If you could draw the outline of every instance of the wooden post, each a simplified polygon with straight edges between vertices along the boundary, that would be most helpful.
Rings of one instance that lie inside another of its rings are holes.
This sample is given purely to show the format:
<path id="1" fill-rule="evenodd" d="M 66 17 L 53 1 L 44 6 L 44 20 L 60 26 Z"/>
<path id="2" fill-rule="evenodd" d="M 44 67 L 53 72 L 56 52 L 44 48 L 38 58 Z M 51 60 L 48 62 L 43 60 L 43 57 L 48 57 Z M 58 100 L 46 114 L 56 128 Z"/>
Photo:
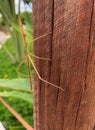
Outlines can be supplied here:
<path id="1" fill-rule="evenodd" d="M 46 80 L 63 88 L 64 89 L 64 93 L 60 90 L 53 87 L 39 80 L 35 73 L 35 106 L 34 110 L 35 114 L 35 130 L 95 130 L 95 0 L 33 0 L 33 16 L 34 34 L 34 38 L 36 38 L 47 33 L 51 32 L 51 34 L 38 40 L 34 42 L 35 54 L 36 55 L 41 57 L 50 58 L 52 59 L 52 61 L 48 61 L 37 59 L 35 59 L 35 63 L 36 67 L 42 78 Z"/>

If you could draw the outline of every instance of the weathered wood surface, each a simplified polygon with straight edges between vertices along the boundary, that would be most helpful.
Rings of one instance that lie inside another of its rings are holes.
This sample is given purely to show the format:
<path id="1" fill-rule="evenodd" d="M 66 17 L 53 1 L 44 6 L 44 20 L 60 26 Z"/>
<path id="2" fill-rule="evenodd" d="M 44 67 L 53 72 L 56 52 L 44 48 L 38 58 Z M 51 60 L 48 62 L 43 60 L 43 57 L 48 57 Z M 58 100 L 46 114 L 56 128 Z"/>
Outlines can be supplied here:
<path id="1" fill-rule="evenodd" d="M 35 106 L 34 110 L 35 114 L 35 130 L 95 130 L 95 0 L 33 0 L 33 16 L 34 34 L 34 38 L 35 38 L 50 32 L 52 34 L 40 39 L 34 43 L 35 50 L 35 54 L 41 57 L 47 57 L 52 59 L 52 62 L 43 60 L 35 59 L 35 63 L 36 67 L 42 78 L 63 88 L 64 88 L 64 93 L 60 90 L 53 87 L 39 80 L 35 73 Z"/>

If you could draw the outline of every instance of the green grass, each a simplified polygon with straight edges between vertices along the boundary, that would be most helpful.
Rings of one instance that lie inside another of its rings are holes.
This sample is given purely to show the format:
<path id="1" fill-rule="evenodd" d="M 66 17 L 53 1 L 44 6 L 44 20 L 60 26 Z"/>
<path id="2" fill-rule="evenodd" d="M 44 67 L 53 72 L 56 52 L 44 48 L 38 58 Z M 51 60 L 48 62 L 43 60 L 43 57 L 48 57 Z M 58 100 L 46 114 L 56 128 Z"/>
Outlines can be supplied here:
<path id="1" fill-rule="evenodd" d="M 19 64 L 17 63 L 18 64 L 13 64 L 11 60 L 8 56 L 4 51 L 2 47 L 0 50 L 0 78 L 7 78 L 9 79 L 21 77 L 21 76 L 16 73 L 16 69 Z M 7 98 L 6 100 L 8 101 L 10 105 L 14 107 L 16 111 L 20 113 L 25 120 L 31 125 L 33 126 L 33 106 L 30 104 L 20 99 L 12 98 Z M 19 126 L 21 125 L 17 120 L 7 109 L 8 108 L 5 108 L 1 102 L 0 104 L 0 121 L 4 123 L 5 125 L 10 126 Z M 6 42 L 6 46 L 14 55 L 14 51 L 11 41 L 11 39 L 10 39 Z M 20 69 L 20 73 L 21 72 L 27 75 L 28 71 L 27 73 L 27 66 L 25 62 Z M 1 92 L 3 90 L 1 89 L 0 89 Z"/>

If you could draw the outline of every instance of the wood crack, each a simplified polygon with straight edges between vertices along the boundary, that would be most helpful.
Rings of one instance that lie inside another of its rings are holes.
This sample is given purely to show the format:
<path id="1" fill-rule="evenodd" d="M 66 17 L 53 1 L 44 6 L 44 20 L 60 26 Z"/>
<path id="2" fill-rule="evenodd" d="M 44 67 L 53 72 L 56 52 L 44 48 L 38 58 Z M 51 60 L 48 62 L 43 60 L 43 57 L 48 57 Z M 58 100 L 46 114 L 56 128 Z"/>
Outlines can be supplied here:
<path id="1" fill-rule="evenodd" d="M 76 130 L 77 121 L 79 112 L 80 107 L 82 98 L 82 92 L 81 94 L 78 106 L 75 119 L 75 128 L 74 129 Z"/>
<path id="2" fill-rule="evenodd" d="M 52 34 L 51 35 L 51 45 L 50 50 L 51 48 L 50 53 L 50 59 L 52 59 L 52 49 L 53 37 L 54 24 L 54 0 L 52 0 L 52 19 L 51 30 Z M 51 74 L 52 66 L 52 60 L 50 63 L 50 73 L 49 78 L 51 78 Z M 49 80 L 50 82 L 50 79 Z"/>
<path id="3" fill-rule="evenodd" d="M 94 8 L 94 0 L 92 2 L 92 9 L 91 16 L 90 23 L 89 36 L 89 43 L 91 40 L 91 36 L 92 24 L 93 20 Z"/>
<path id="4" fill-rule="evenodd" d="M 90 23 L 89 36 L 89 43 L 87 53 L 86 64 L 85 77 L 85 81 L 84 92 L 86 89 L 87 85 L 86 80 L 87 82 L 87 74 L 88 64 L 90 52 L 91 46 L 91 37 L 92 23 L 93 19 L 94 7 L 94 0 L 92 2 L 92 9 L 91 14 Z"/>
<path id="5" fill-rule="evenodd" d="M 86 80 L 87 82 L 87 74 L 88 64 L 90 52 L 91 46 L 91 38 L 92 24 L 93 19 L 94 7 L 94 0 L 92 2 L 92 9 L 91 14 L 90 23 L 89 36 L 89 43 L 87 52 L 86 65 L 85 77 L 85 81 L 84 90 L 81 94 L 78 106 L 76 114 L 75 123 L 75 130 L 76 130 L 77 121 L 80 107 L 81 103 L 81 102 L 83 95 L 82 93 L 85 92 L 87 85 Z M 95 126 L 94 129 L 93 130 L 95 129 Z"/>
<path id="6" fill-rule="evenodd" d="M 94 130 L 95 130 L 95 123 L 93 129 Z"/>

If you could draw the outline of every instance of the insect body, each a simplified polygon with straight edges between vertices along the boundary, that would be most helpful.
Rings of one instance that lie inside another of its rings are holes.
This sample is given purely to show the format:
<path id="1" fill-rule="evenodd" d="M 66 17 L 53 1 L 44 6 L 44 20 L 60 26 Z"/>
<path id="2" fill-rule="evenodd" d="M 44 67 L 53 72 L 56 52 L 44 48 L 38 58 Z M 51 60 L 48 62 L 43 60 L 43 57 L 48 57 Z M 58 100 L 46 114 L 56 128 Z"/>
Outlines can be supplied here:
<path id="1" fill-rule="evenodd" d="M 39 57 L 29 52 L 28 48 L 28 44 L 26 38 L 26 34 L 23 27 L 22 23 L 20 19 L 20 18 L 19 16 L 19 21 L 22 33 L 22 35 L 23 37 L 26 50 L 26 58 L 25 58 L 27 62 L 28 70 L 28 76 L 30 80 L 31 91 L 32 89 L 32 79 L 30 71 L 30 62 L 32 64 L 35 71 L 39 79 L 44 82 L 52 86 L 53 87 L 57 88 L 64 92 L 64 90 L 60 87 L 46 80 L 45 80 L 42 78 L 41 77 L 38 71 L 37 70 L 35 65 L 33 61 L 30 56 L 31 55 L 35 57 L 36 58 L 37 58 L 41 60 L 47 60 L 51 61 L 51 59 L 47 58 Z M 32 42 L 39 40 L 41 38 L 46 37 L 46 36 L 51 34 L 51 32 L 50 32 L 46 34 L 45 34 L 34 39 Z M 21 63 L 19 67 L 20 67 L 22 63 Z"/>

